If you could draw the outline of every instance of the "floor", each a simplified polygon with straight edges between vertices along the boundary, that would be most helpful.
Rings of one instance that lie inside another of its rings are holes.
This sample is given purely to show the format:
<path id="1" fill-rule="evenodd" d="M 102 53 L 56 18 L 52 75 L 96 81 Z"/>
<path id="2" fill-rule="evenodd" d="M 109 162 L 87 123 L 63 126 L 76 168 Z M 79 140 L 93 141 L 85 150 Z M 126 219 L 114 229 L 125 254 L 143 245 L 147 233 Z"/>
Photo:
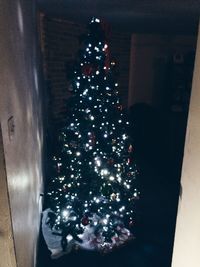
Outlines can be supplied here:
<path id="1" fill-rule="evenodd" d="M 131 133 L 137 145 L 135 147 L 140 168 L 140 184 L 141 196 L 139 211 L 139 222 L 137 232 L 137 238 L 126 246 L 107 255 L 102 255 L 97 253 L 85 251 L 76 251 L 59 259 L 55 260 L 50 260 L 50 254 L 41 235 L 39 246 L 38 267 L 63 267 L 69 266 L 78 267 L 82 266 L 86 267 L 105 267 L 109 266 L 122 267 L 170 267 L 172 254 L 175 225 L 179 190 L 179 180 L 181 163 L 179 158 L 179 164 L 175 166 L 173 165 L 174 158 L 170 149 L 168 135 L 169 137 L 169 125 L 165 119 L 159 117 L 152 112 L 150 116 L 150 110 L 142 111 L 139 108 L 139 116 L 137 110 L 132 110 L 131 118 L 134 120 L 134 133 Z"/>

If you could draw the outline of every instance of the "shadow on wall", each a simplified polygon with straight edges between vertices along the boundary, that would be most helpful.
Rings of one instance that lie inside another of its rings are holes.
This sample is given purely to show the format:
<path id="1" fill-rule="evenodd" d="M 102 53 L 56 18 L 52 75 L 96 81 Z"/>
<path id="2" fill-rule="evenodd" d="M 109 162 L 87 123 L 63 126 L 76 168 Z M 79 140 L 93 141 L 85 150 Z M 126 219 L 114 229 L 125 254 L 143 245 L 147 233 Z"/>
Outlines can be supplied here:
<path id="1" fill-rule="evenodd" d="M 132 106 L 131 106 L 129 111 L 131 126 L 131 135 L 134 141 L 135 150 L 137 159 L 139 164 L 143 166 L 145 163 L 145 168 L 149 165 L 158 168 L 157 171 L 162 170 L 165 166 L 169 158 L 168 142 L 168 124 L 166 115 L 157 111 L 156 109 L 145 103 L 138 103 Z"/>

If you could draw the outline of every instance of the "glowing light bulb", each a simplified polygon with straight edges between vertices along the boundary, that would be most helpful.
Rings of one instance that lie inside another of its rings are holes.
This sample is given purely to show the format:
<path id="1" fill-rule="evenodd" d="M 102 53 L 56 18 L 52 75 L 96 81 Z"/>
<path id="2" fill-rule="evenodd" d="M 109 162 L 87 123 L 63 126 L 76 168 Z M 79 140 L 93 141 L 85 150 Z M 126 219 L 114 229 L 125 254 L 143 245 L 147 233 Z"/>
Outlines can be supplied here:
<path id="1" fill-rule="evenodd" d="M 123 134 L 122 137 L 123 140 L 126 140 L 127 137 L 126 134 Z"/>
<path id="2" fill-rule="evenodd" d="M 86 95 L 88 91 L 88 89 L 85 89 L 83 93 L 83 95 Z"/>
<path id="3" fill-rule="evenodd" d="M 69 216 L 69 211 L 67 210 L 63 210 L 62 215 L 64 218 L 68 218 Z"/>
<path id="4" fill-rule="evenodd" d="M 120 184 L 122 180 L 122 178 L 121 177 L 117 177 L 119 178 L 117 179 Z"/>
<path id="5" fill-rule="evenodd" d="M 120 202 L 121 200 L 118 196 L 116 199 L 117 202 Z"/>
<path id="6" fill-rule="evenodd" d="M 121 206 L 123 207 L 120 207 L 119 211 L 121 212 L 125 210 L 125 206 Z"/>
<path id="7" fill-rule="evenodd" d="M 96 197 L 93 198 L 96 203 L 100 203 L 100 199 Z"/>
<path id="8" fill-rule="evenodd" d="M 108 219 L 104 218 L 102 221 L 103 224 L 106 225 L 108 224 Z"/>
<path id="9" fill-rule="evenodd" d="M 102 169 L 101 171 L 101 175 L 108 175 L 108 170 L 106 169 Z"/>
<path id="10" fill-rule="evenodd" d="M 110 176 L 109 179 L 109 180 L 114 181 L 115 179 L 115 177 L 114 176 Z"/>
<path id="11" fill-rule="evenodd" d="M 96 164 L 99 168 L 101 166 L 101 162 L 98 158 L 96 161 Z"/>

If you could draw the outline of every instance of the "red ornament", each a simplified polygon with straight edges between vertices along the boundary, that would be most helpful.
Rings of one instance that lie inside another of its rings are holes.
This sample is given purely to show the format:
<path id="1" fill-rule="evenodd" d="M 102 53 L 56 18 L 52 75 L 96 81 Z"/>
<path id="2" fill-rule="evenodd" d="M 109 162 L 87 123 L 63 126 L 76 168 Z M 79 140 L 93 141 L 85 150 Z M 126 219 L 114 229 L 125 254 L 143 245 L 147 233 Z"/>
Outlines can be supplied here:
<path id="1" fill-rule="evenodd" d="M 92 74 L 93 70 L 94 69 L 92 65 L 88 64 L 86 65 L 84 65 L 82 69 L 82 73 L 86 76 L 90 76 Z"/>
<path id="2" fill-rule="evenodd" d="M 118 105 L 117 108 L 119 111 L 122 111 L 123 108 L 122 105 Z"/>
<path id="3" fill-rule="evenodd" d="M 105 61 L 105 66 L 104 66 L 107 73 L 109 71 L 110 67 L 110 53 L 109 49 L 107 45 L 105 45 L 105 52 L 106 56 Z"/>
<path id="4" fill-rule="evenodd" d="M 129 145 L 128 151 L 130 154 L 133 150 L 133 146 L 131 145 Z"/>
<path id="5" fill-rule="evenodd" d="M 117 140 L 116 139 L 112 139 L 112 144 L 115 144 Z"/>
<path id="6" fill-rule="evenodd" d="M 92 146 L 94 146 L 96 142 L 96 137 L 93 131 L 90 137 L 91 142 Z"/>
<path id="7" fill-rule="evenodd" d="M 128 158 L 127 161 L 128 164 L 132 163 L 131 162 L 131 158 Z"/>
<path id="8" fill-rule="evenodd" d="M 89 218 L 86 216 L 84 216 L 81 221 L 81 223 L 85 226 L 89 224 Z"/>
<path id="9" fill-rule="evenodd" d="M 61 172 L 61 168 L 62 164 L 61 163 L 57 163 L 57 172 L 60 173 Z"/>
<path id="10" fill-rule="evenodd" d="M 110 159 L 106 162 L 110 165 L 113 165 L 114 163 L 114 159 Z"/>
<path id="11" fill-rule="evenodd" d="M 66 183 L 64 186 L 63 184 L 63 191 L 66 192 L 68 191 L 68 187 Z"/>

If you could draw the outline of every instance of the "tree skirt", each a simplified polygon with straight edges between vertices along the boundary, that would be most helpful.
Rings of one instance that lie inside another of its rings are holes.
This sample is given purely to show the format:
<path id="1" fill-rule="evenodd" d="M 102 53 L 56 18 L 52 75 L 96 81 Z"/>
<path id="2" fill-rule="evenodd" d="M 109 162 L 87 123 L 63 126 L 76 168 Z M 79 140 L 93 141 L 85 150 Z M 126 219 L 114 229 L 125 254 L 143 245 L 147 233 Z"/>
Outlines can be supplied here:
<path id="1" fill-rule="evenodd" d="M 120 247 L 126 243 L 134 238 L 130 231 L 124 227 L 120 227 L 119 231 L 117 236 L 117 234 L 111 238 L 111 242 L 105 242 L 105 237 L 100 234 L 96 235 L 96 228 L 89 225 L 84 227 L 84 232 L 78 236 L 80 239 L 80 241 L 75 240 L 71 234 L 66 235 L 66 246 L 63 250 L 62 241 L 62 235 L 61 231 L 51 228 L 49 221 L 48 213 L 53 211 L 49 208 L 43 211 L 42 222 L 42 230 L 43 236 L 47 246 L 51 253 L 51 258 L 56 259 L 64 255 L 70 253 L 74 249 L 81 249 L 94 251 L 98 251 L 104 253 L 109 253 L 115 249 Z"/>

